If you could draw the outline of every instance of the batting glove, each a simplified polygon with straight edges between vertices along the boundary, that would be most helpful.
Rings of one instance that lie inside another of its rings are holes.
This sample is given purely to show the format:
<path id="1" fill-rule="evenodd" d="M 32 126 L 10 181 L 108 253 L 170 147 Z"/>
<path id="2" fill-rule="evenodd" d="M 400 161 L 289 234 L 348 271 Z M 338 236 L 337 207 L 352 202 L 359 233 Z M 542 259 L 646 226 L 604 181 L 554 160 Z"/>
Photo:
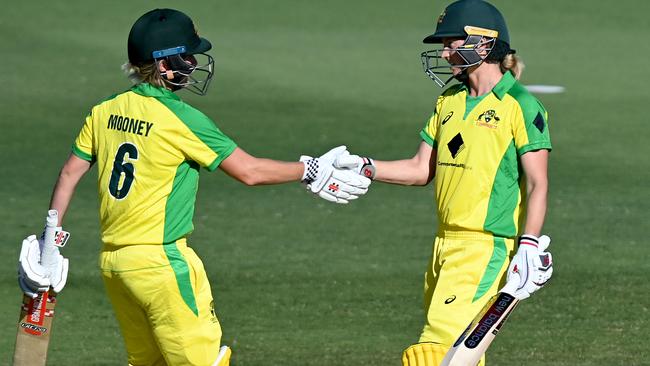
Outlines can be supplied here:
<path id="1" fill-rule="evenodd" d="M 42 258 L 44 240 L 43 235 L 38 240 L 35 235 L 31 235 L 23 240 L 21 251 L 19 258 L 18 273 L 19 284 L 23 292 L 34 299 L 39 293 L 47 291 L 51 288 L 54 292 L 59 293 L 66 284 L 68 271 L 68 259 L 59 254 L 59 247 L 65 246 L 70 233 L 62 231 L 60 227 L 56 229 L 54 248 L 52 254 L 52 259 L 48 265 L 43 265 Z"/>
<path id="2" fill-rule="evenodd" d="M 340 155 L 347 152 L 346 146 L 340 146 L 335 148 L 318 158 L 313 158 L 309 156 L 301 156 L 300 161 L 304 162 L 305 168 L 302 181 L 311 192 L 328 201 L 346 205 L 350 200 L 356 199 L 361 195 L 366 193 L 370 184 L 370 180 L 348 170 L 337 169 L 333 167 L 334 160 Z"/>
<path id="3" fill-rule="evenodd" d="M 40 264 L 40 258 L 41 254 L 40 245 L 35 235 L 31 235 L 23 240 L 21 251 L 19 256 L 18 273 L 18 278 L 19 284 L 23 292 L 32 298 L 36 298 L 39 292 L 44 292 L 48 290 L 50 285 L 50 281 L 47 269 Z"/>
<path id="4" fill-rule="evenodd" d="M 58 294 L 63 288 L 67 282 L 68 266 L 68 259 L 63 257 L 59 252 L 59 248 L 63 247 L 68 241 L 70 234 L 67 232 L 62 230 L 62 227 L 55 227 L 52 237 L 48 237 L 44 232 L 39 241 L 41 248 L 41 265 L 45 267 L 48 272 L 51 289 Z M 52 249 L 49 251 L 43 249 L 46 239 L 51 241 L 47 247 Z M 50 256 L 46 259 L 45 259 L 46 255 Z"/>
<path id="5" fill-rule="evenodd" d="M 363 176 L 369 179 L 374 179 L 376 170 L 374 164 L 373 159 L 367 157 L 363 157 L 356 155 L 352 155 L 346 151 L 337 157 L 333 164 L 335 168 L 346 169 L 350 169 L 358 174 Z"/>
<path id="6" fill-rule="evenodd" d="M 551 277 L 553 272 L 551 253 L 546 251 L 551 241 L 550 237 L 543 235 L 538 238 L 532 235 L 524 235 L 519 238 L 519 247 L 509 266 L 506 285 L 501 291 L 506 292 L 516 297 L 521 300 L 528 298 L 531 294 L 543 287 Z"/>

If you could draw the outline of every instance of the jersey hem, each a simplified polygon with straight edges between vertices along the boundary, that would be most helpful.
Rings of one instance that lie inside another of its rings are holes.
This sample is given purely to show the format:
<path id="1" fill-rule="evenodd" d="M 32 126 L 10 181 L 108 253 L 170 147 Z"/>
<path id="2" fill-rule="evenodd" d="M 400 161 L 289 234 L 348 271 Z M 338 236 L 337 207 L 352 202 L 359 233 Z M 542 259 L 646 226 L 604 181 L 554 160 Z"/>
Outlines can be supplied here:
<path id="1" fill-rule="evenodd" d="M 73 143 L 72 148 L 72 153 L 76 156 L 84 160 L 91 162 L 93 161 L 93 156 L 90 154 L 88 154 L 83 151 L 78 147 L 77 147 L 75 143 Z"/>
<path id="2" fill-rule="evenodd" d="M 420 133 L 421 138 L 429 145 L 435 148 L 436 146 L 436 141 L 429 136 L 423 129 Z"/>
<path id="3" fill-rule="evenodd" d="M 526 145 L 522 147 L 517 150 L 518 155 L 522 155 L 528 152 L 536 150 L 540 150 L 544 149 L 550 151 L 552 150 L 551 144 L 548 142 L 539 142 L 537 143 L 533 143 Z"/>
<path id="4" fill-rule="evenodd" d="M 231 147 L 221 154 L 218 155 L 210 165 L 206 167 L 207 170 L 211 172 L 215 170 L 221 163 L 224 160 L 231 155 L 233 151 L 237 148 L 237 145 L 233 143 Z"/>

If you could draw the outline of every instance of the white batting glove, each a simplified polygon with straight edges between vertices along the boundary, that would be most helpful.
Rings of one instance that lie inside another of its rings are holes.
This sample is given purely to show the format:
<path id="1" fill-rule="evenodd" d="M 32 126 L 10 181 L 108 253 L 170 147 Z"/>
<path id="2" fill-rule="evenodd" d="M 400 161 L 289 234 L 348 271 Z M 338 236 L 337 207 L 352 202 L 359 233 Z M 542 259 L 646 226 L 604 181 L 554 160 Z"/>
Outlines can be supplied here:
<path id="1" fill-rule="evenodd" d="M 19 284 L 24 293 L 34 299 L 39 293 L 47 291 L 51 288 L 54 292 L 59 293 L 66 284 L 69 264 L 68 259 L 59 254 L 59 248 L 65 245 L 69 237 L 69 233 L 62 230 L 62 228 L 57 226 L 54 237 L 54 248 L 50 253 L 50 260 L 47 265 L 42 262 L 44 240 L 43 235 L 38 240 L 35 235 L 31 235 L 23 240 L 19 261 L 18 270 Z"/>
<path id="2" fill-rule="evenodd" d="M 357 199 L 368 191 L 370 180 L 367 179 L 349 170 L 343 170 L 333 169 L 332 174 L 320 191 L 315 192 L 318 196 L 328 201 L 343 204 L 349 203 L 349 201 Z"/>
<path id="3" fill-rule="evenodd" d="M 370 179 L 374 179 L 375 173 L 376 171 L 374 163 L 372 159 L 367 157 L 362 157 L 358 155 L 352 155 L 346 151 L 338 156 L 333 163 L 334 167 L 342 169 L 348 169 L 352 170 L 356 173 Z"/>
<path id="4" fill-rule="evenodd" d="M 35 235 L 31 235 L 23 240 L 21 251 L 19 256 L 18 273 L 19 284 L 23 292 L 27 295 L 33 298 L 37 297 L 38 292 L 44 292 L 48 290 L 51 282 L 49 278 L 47 269 L 40 264 L 40 258 L 41 254 L 40 245 Z"/>
<path id="5" fill-rule="evenodd" d="M 41 265 L 47 269 L 51 288 L 54 292 L 59 293 L 65 285 L 67 281 L 68 267 L 69 263 L 67 258 L 65 258 L 60 254 L 59 249 L 65 245 L 70 235 L 68 232 L 62 230 L 62 227 L 56 227 L 51 238 L 44 234 L 39 241 L 42 249 L 45 240 L 51 240 L 49 247 L 53 249 L 49 252 L 43 249 L 41 255 Z M 46 254 L 50 257 L 45 258 Z"/>
<path id="6" fill-rule="evenodd" d="M 508 269 L 506 286 L 500 291 L 506 292 L 516 297 L 521 300 L 528 298 L 531 294 L 543 287 L 551 277 L 553 272 L 551 253 L 546 251 L 551 241 L 550 237 L 543 235 L 538 238 L 532 235 L 522 235 L 519 239 L 519 248 L 512 260 Z"/>
<path id="7" fill-rule="evenodd" d="M 361 195 L 366 193 L 370 184 L 370 180 L 352 172 L 340 169 L 336 169 L 332 165 L 335 159 L 340 155 L 347 152 L 346 146 L 340 146 L 335 148 L 318 158 L 313 158 L 309 156 L 301 156 L 300 161 L 305 164 L 305 171 L 301 180 L 311 192 L 328 201 L 346 205 L 350 200 L 356 199 Z"/>

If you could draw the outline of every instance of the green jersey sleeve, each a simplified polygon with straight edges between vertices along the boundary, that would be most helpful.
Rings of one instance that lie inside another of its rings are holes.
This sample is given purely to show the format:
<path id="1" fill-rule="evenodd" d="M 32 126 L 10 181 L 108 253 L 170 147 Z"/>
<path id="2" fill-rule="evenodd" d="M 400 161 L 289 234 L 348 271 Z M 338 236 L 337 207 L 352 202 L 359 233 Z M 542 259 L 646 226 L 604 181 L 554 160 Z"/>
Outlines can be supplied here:
<path id="1" fill-rule="evenodd" d="M 183 153 L 188 159 L 196 162 L 210 171 L 214 171 L 224 159 L 225 159 L 234 151 L 237 146 L 233 140 L 220 131 L 211 119 L 201 112 L 187 104 L 181 101 L 173 101 L 167 100 L 166 104 L 176 115 L 185 128 L 182 128 L 174 139 L 178 139 L 175 144 Z"/>
<path id="2" fill-rule="evenodd" d="M 78 157 L 82 159 L 90 162 L 94 161 L 94 150 L 93 125 L 93 118 L 92 112 L 86 117 L 85 122 L 80 131 L 72 146 L 72 153 Z"/>
<path id="3" fill-rule="evenodd" d="M 513 127 L 513 132 L 517 153 L 521 155 L 527 152 L 544 149 L 548 150 L 552 150 L 548 124 L 548 114 L 543 105 L 522 86 L 518 84 L 509 91 L 513 97 L 517 100 L 521 111 L 520 118 L 515 119 Z"/>

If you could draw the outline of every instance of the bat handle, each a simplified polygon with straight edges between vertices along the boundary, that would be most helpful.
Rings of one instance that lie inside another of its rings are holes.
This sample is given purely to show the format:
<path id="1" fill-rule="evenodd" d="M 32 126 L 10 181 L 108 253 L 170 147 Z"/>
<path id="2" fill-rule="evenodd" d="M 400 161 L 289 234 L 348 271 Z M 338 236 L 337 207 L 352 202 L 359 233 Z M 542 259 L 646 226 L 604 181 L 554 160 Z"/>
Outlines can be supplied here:
<path id="1" fill-rule="evenodd" d="M 46 224 L 44 233 L 43 244 L 41 255 L 41 264 L 46 268 L 56 264 L 56 257 L 58 254 L 58 250 L 54 244 L 55 239 L 55 235 L 58 227 L 58 211 L 54 209 L 48 211 L 48 215 L 46 219 Z"/>

